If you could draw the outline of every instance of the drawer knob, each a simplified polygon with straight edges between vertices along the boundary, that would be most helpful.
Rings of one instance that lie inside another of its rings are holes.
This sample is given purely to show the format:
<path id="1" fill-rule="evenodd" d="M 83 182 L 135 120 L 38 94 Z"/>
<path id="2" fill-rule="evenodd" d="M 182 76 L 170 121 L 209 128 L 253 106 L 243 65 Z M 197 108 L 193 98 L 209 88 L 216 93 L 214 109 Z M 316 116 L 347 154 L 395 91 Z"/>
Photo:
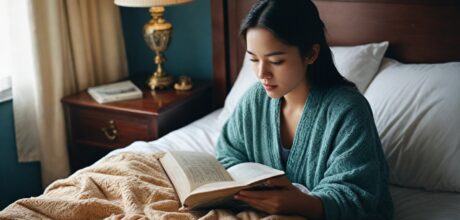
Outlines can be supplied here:
<path id="1" fill-rule="evenodd" d="M 107 127 L 101 128 L 101 130 L 105 135 L 106 138 L 111 141 L 114 141 L 117 137 L 118 132 L 116 127 L 115 126 L 114 120 L 110 120 L 109 122 L 109 126 Z"/>

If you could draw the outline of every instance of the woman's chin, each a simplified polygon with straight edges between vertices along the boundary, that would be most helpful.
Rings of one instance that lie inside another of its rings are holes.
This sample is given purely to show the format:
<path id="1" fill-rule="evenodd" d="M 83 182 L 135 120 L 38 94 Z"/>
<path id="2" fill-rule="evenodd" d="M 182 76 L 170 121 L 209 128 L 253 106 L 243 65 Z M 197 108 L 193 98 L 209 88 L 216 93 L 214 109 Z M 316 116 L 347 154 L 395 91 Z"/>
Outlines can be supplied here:
<path id="1" fill-rule="evenodd" d="M 274 99 L 278 99 L 282 97 L 283 97 L 283 95 L 275 92 L 267 91 L 266 90 L 267 95 L 271 98 Z"/>

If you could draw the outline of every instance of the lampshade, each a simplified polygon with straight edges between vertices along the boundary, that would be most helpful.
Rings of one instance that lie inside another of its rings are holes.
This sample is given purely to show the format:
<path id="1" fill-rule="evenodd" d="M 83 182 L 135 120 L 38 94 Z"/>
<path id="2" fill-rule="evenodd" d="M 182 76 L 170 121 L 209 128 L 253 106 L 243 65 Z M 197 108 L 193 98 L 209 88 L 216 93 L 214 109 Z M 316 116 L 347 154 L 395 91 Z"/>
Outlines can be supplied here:
<path id="1" fill-rule="evenodd" d="M 114 2 L 116 5 L 130 7 L 148 7 L 165 6 L 179 4 L 188 3 L 186 2 L 190 2 L 193 0 L 115 0 Z"/>

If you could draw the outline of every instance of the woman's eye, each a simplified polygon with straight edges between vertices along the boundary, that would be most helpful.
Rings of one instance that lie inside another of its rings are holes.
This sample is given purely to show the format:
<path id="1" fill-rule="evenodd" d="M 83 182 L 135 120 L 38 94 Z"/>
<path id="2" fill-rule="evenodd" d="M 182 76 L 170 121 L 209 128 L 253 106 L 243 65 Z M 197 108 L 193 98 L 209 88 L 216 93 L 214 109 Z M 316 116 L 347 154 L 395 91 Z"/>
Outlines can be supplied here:
<path id="1" fill-rule="evenodd" d="M 258 60 L 256 59 L 250 59 L 251 62 L 258 62 Z"/>
<path id="2" fill-rule="evenodd" d="M 276 65 L 280 65 L 285 61 L 280 60 L 282 61 L 270 61 L 271 64 Z"/>

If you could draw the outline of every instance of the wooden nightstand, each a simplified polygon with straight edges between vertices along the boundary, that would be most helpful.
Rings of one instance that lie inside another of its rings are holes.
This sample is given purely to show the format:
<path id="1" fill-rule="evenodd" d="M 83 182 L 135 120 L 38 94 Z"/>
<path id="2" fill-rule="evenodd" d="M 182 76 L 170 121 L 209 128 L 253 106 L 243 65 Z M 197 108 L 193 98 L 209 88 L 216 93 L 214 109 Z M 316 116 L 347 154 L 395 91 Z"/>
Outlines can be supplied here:
<path id="1" fill-rule="evenodd" d="M 62 101 L 65 108 L 70 164 L 73 172 L 83 167 L 90 165 L 113 149 L 125 147 L 135 141 L 152 141 L 203 116 L 212 110 L 212 95 L 211 82 L 194 82 L 194 88 L 189 91 L 181 91 L 167 90 L 154 92 L 139 86 L 143 91 L 143 98 L 139 99 L 100 104 L 94 101 L 86 91 L 66 97 Z"/>

